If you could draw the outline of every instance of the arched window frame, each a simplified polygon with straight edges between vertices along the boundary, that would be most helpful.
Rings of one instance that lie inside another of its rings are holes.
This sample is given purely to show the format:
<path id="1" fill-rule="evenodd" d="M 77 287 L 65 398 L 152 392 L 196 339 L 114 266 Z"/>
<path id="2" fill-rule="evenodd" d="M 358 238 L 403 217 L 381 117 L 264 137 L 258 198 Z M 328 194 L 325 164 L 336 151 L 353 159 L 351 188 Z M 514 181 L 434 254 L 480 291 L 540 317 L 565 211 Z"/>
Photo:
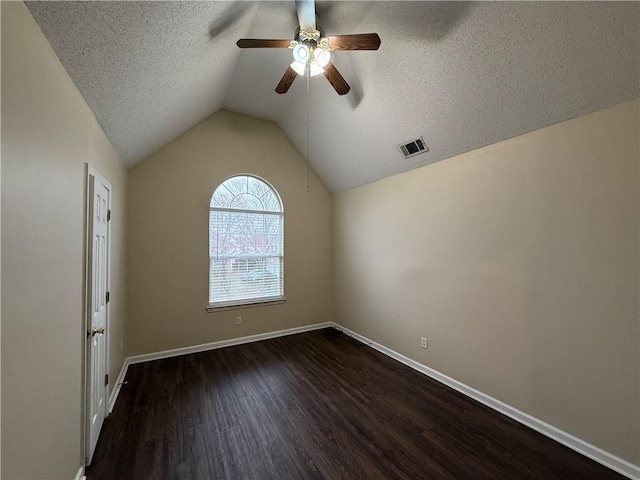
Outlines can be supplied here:
<path id="1" fill-rule="evenodd" d="M 239 174 L 227 178 L 214 190 L 210 202 L 209 227 L 209 311 L 225 308 L 277 302 L 284 302 L 284 210 L 281 198 L 277 190 L 266 180 L 251 174 Z"/>

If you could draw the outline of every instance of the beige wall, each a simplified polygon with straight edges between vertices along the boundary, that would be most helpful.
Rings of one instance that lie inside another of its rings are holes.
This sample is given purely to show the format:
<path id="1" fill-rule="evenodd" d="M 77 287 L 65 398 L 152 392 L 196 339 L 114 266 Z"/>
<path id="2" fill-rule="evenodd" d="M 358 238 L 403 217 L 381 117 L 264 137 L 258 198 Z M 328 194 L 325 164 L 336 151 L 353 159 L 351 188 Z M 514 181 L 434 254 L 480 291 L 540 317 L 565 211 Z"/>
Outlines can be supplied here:
<path id="1" fill-rule="evenodd" d="M 128 224 L 129 304 L 128 337 L 132 339 L 127 354 L 133 355 L 210 342 L 332 320 L 331 273 L 331 196 L 312 173 L 310 193 L 306 193 L 306 166 L 289 141 L 274 123 L 220 111 L 130 171 Z M 285 295 L 287 300 L 284 304 L 207 313 L 204 308 L 208 305 L 208 219 L 210 198 L 215 188 L 228 177 L 240 173 L 250 173 L 265 179 L 277 189 L 283 201 L 285 216 Z M 237 315 L 243 316 L 242 325 L 236 326 L 235 321 Z"/>
<path id="2" fill-rule="evenodd" d="M 639 200 L 639 104 L 636 100 L 358 188 L 334 197 L 334 308 L 338 323 L 635 464 L 639 464 Z M 429 350 L 420 349 L 420 336 L 429 338 Z"/>
<path id="3" fill-rule="evenodd" d="M 306 165 L 275 124 L 220 111 L 135 168 L 129 176 L 90 111 L 22 2 L 2 2 L 2 359 L 2 478 L 72 478 L 81 463 L 83 330 L 82 297 L 84 161 L 96 167 L 113 185 L 110 377 L 115 380 L 124 359 L 119 342 L 125 338 L 125 254 L 127 259 L 128 356 L 333 320 L 332 305 L 339 323 L 638 465 L 640 461 L 639 259 L 639 104 L 637 100 L 335 196 L 332 223 L 331 196 L 312 173 L 310 194 L 306 192 Z M 285 208 L 285 304 L 207 313 L 207 224 L 209 196 L 221 181 L 236 173 L 252 173 L 269 181 L 280 192 Z M 419 349 L 419 336 L 429 337 L 429 350 Z M 235 316 L 243 315 L 243 325 L 235 326 Z"/>
<path id="4" fill-rule="evenodd" d="M 110 331 L 113 339 L 110 355 L 111 378 L 115 379 L 123 361 L 118 345 L 124 331 L 125 302 L 124 209 L 127 173 L 94 117 L 22 2 L 1 2 L 2 30 L 2 273 L 2 478 L 48 479 L 73 478 L 82 462 L 82 397 L 84 322 L 82 313 L 85 162 L 89 162 L 109 180 L 113 187 L 112 259 Z"/>

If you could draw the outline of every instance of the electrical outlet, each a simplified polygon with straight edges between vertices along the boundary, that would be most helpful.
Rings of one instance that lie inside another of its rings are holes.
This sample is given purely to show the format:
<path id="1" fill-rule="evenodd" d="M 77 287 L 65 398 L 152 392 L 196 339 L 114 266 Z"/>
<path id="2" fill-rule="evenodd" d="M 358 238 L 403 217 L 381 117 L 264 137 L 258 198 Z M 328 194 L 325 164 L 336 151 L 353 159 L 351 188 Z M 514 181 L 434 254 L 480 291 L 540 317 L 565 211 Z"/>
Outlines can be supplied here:
<path id="1" fill-rule="evenodd" d="M 236 319 L 236 325 L 241 325 L 242 323 L 242 316 L 237 316 Z"/>
<path id="2" fill-rule="evenodd" d="M 421 337 L 421 347 L 425 349 L 428 349 L 428 342 L 426 337 Z"/>

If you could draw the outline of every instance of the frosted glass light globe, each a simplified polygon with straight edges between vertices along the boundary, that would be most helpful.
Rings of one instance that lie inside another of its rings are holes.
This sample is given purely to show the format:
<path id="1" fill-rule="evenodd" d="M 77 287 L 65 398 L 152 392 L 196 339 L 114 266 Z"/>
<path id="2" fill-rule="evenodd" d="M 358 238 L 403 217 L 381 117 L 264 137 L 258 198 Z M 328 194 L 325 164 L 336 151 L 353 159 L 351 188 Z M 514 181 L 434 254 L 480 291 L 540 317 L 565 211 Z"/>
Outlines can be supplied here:
<path id="1" fill-rule="evenodd" d="M 319 48 L 316 48 L 313 53 L 315 60 L 319 67 L 324 67 L 329 63 L 330 59 L 330 51 Z"/>
<path id="2" fill-rule="evenodd" d="M 300 43 L 294 47 L 293 52 L 293 56 L 297 63 L 298 62 L 304 64 L 310 59 L 310 51 L 308 47 L 304 43 Z"/>
<path id="3" fill-rule="evenodd" d="M 300 62 L 295 61 L 290 64 L 291 68 L 299 75 L 304 77 L 306 65 L 304 63 L 300 63 Z"/>
<path id="4" fill-rule="evenodd" d="M 324 73 L 324 69 L 320 66 L 318 65 L 317 61 L 312 61 L 310 64 L 310 76 L 313 77 L 320 75 Z"/>

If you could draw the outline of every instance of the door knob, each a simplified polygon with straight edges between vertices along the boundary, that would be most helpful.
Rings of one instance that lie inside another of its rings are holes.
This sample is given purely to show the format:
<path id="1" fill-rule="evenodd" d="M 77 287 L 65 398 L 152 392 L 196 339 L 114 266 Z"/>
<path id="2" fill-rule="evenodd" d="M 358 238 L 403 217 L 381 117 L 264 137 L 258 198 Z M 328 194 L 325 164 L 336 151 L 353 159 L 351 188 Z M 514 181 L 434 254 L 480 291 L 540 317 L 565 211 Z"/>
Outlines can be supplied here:
<path id="1" fill-rule="evenodd" d="M 92 328 L 91 337 L 95 336 L 97 334 L 104 334 L 104 327 L 99 327 L 101 328 Z"/>

